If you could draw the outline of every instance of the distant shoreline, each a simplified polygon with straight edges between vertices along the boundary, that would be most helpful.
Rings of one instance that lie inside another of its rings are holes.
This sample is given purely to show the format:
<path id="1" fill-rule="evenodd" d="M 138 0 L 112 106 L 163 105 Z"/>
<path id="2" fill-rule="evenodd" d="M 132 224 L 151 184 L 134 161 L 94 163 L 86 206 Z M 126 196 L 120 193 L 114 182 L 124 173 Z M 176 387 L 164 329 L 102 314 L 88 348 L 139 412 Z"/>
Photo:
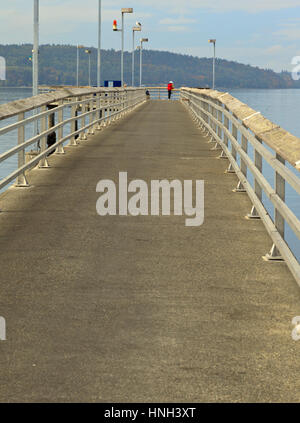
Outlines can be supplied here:
<path id="1" fill-rule="evenodd" d="M 261 88 L 245 87 L 236 87 L 224 88 L 222 87 L 218 88 L 217 86 L 216 90 L 224 92 L 226 91 L 235 90 L 299 90 L 300 88 L 300 87 L 285 87 L 277 88 L 265 87 Z M 33 88 L 34 87 L 22 86 L 1 86 L 0 84 L 0 90 L 3 89 L 23 89 L 32 90 Z M 60 86 L 63 88 L 66 86 Z M 190 87 L 193 88 L 198 88 L 196 87 Z"/>

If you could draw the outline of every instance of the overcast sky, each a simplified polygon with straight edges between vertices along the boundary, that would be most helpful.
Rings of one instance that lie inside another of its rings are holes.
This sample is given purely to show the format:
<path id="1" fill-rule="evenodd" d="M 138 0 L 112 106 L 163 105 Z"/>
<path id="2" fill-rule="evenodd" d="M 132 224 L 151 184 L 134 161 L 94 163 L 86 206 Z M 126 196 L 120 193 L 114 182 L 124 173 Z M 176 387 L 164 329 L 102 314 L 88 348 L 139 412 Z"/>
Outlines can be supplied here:
<path id="1" fill-rule="evenodd" d="M 291 61 L 294 56 L 300 56 L 300 0 L 141 0 L 137 1 L 127 0 L 102 0 L 103 16 L 103 48 L 120 49 L 120 33 L 112 32 L 112 19 L 120 19 L 120 7 L 134 7 L 134 15 L 126 15 L 126 50 L 131 49 L 131 27 L 137 19 L 143 24 L 143 37 L 149 37 L 149 48 L 184 53 L 206 58 L 212 54 L 212 48 L 208 43 L 208 38 L 217 38 L 217 56 L 223 58 L 279 71 L 283 69 L 292 70 Z M 79 43 L 88 46 L 97 46 L 97 10 L 98 0 L 40 0 L 40 43 L 75 44 Z M 0 0 L 0 44 L 32 42 L 32 16 L 33 0 Z"/>

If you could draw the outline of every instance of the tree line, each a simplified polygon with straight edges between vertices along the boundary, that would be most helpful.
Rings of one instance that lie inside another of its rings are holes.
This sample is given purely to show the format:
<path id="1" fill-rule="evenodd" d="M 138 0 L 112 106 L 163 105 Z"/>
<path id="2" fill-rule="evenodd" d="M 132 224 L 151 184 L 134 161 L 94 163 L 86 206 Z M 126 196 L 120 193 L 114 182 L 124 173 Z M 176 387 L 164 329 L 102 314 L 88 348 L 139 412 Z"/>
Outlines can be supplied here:
<path id="1" fill-rule="evenodd" d="M 212 86 L 212 58 L 201 58 L 168 52 L 149 50 L 143 50 L 143 84 L 148 85 L 158 85 L 165 84 L 170 80 L 175 81 L 175 86 L 208 87 Z M 264 69 L 217 58 L 216 63 L 216 84 L 218 88 L 300 88 L 300 81 L 294 81 L 289 72 L 276 73 L 270 69 Z M 41 45 L 39 55 L 40 68 L 39 73 L 39 81 L 41 85 L 76 85 L 76 67 L 77 47 L 70 45 Z M 6 81 L 0 81 L 0 86 L 12 86 L 16 87 L 32 85 L 32 45 L 28 44 L 21 45 L 0 45 L 0 55 L 6 59 Z M 107 80 L 120 80 L 120 51 L 111 50 L 102 50 L 102 81 Z M 88 85 L 88 57 L 84 49 L 80 49 L 80 71 L 79 75 L 80 85 Z M 124 60 L 125 82 L 131 85 L 131 53 L 125 51 Z M 86 47 L 91 51 L 92 73 L 92 84 L 96 85 L 97 75 L 97 52 L 96 48 Z M 139 78 L 139 54 L 137 50 L 135 64 L 135 83 L 138 84 Z"/>

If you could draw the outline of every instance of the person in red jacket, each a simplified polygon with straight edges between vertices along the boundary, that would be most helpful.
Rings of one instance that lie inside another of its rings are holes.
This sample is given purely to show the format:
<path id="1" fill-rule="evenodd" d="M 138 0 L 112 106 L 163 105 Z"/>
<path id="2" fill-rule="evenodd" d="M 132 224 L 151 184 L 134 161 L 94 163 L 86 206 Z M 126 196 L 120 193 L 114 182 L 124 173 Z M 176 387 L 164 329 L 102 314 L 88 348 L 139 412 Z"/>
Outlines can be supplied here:
<path id="1" fill-rule="evenodd" d="M 174 85 L 173 81 L 170 81 L 168 84 L 167 88 L 168 92 L 168 97 L 169 101 L 171 98 L 173 88 L 174 90 Z"/>

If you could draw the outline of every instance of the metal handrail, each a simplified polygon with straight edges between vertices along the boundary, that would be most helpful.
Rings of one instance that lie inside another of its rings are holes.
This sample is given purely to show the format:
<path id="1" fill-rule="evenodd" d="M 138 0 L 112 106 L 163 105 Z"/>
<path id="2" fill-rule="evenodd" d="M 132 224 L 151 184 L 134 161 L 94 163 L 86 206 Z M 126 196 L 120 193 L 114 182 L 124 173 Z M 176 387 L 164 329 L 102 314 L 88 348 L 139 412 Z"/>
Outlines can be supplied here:
<path id="1" fill-rule="evenodd" d="M 169 98 L 168 97 L 168 91 L 166 86 L 161 86 L 157 87 L 146 87 L 144 88 L 150 92 L 150 97 L 160 100 Z M 172 90 L 172 99 L 175 100 L 179 100 L 180 96 L 180 89 L 176 89 L 176 88 Z"/>
<path id="2" fill-rule="evenodd" d="M 0 129 L 0 137 L 14 130 L 18 131 L 18 144 L 0 155 L 0 164 L 14 155 L 18 154 L 18 165 L 16 169 L 0 181 L 0 190 L 16 179 L 16 185 L 20 187 L 29 186 L 26 171 L 37 165 L 41 168 L 50 167 L 47 158 L 50 153 L 65 154 L 63 145 L 69 140 L 71 146 L 78 145 L 76 139 L 79 135 L 81 140 L 87 139 L 87 134 L 94 134 L 94 130 L 100 130 L 130 112 L 143 103 L 146 99 L 144 88 L 111 88 L 81 89 L 65 89 L 5 104 L 0 106 L 0 120 L 5 121 L 5 119 L 17 118 L 17 122 L 8 124 Z M 25 138 L 25 129 L 28 124 L 36 122 L 40 125 L 41 131 L 29 139 Z M 39 150 L 34 158 L 26 163 L 26 148 L 36 143 L 40 144 Z M 47 146 L 47 136 L 55 132 L 57 136 L 55 144 Z M 70 133 L 63 137 L 63 130 L 66 125 L 71 125 Z M 57 116 L 59 122 L 50 124 L 49 116 Z M 64 117 L 64 112 L 68 109 L 71 113 L 71 117 Z M 33 111 L 33 116 L 26 117 L 24 113 Z"/>
<path id="3" fill-rule="evenodd" d="M 209 142 L 216 143 L 214 149 L 222 148 L 220 158 L 229 159 L 228 173 L 236 173 L 239 180 L 235 192 L 247 192 L 252 202 L 253 206 L 247 218 L 261 219 L 273 242 L 270 252 L 263 257 L 267 260 L 284 260 L 300 286 L 300 264 L 290 249 L 285 238 L 285 223 L 287 223 L 299 241 L 300 248 L 300 221 L 285 202 L 285 196 L 286 184 L 289 184 L 300 196 L 300 178 L 286 166 L 286 162 L 290 163 L 294 168 L 299 170 L 297 163 L 300 157 L 300 140 L 266 119 L 262 115 L 228 94 L 210 90 L 182 88 L 180 97 L 182 101 L 192 114 L 193 118 L 204 132 L 211 137 Z M 275 187 L 274 190 L 263 174 L 263 161 L 267 162 L 275 172 Z M 274 206 L 274 219 L 271 218 L 263 203 L 263 192 Z M 286 145 L 286 150 L 283 149 L 283 143 L 278 138 L 278 130 L 285 140 L 289 139 L 290 143 Z M 254 160 L 249 156 L 248 151 L 249 144 L 253 146 Z M 254 181 L 254 188 L 249 181 L 248 172 L 252 174 Z M 266 143 L 274 150 L 273 155 L 262 143 Z M 274 135 L 272 140 L 272 130 Z"/>

